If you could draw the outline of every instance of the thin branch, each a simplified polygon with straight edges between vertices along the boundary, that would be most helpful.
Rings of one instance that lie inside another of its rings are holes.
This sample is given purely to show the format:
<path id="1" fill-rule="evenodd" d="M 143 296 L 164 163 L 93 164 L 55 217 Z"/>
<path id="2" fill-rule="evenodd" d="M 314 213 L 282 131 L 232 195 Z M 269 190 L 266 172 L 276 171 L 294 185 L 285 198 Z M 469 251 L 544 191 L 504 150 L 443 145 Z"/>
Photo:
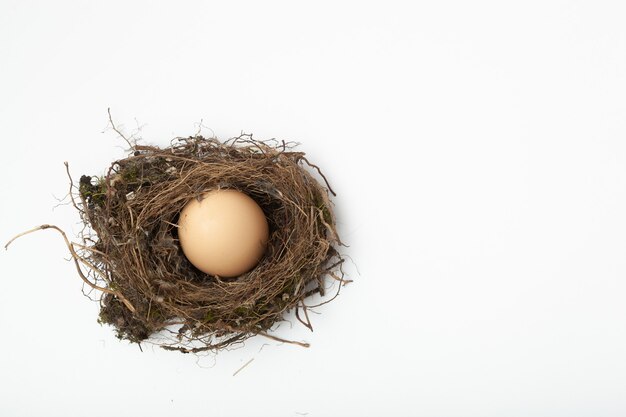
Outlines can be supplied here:
<path id="1" fill-rule="evenodd" d="M 121 137 L 126 141 L 130 148 L 134 150 L 136 145 L 133 145 L 131 141 L 118 129 L 112 119 L 110 108 L 107 109 L 110 124 L 111 124 L 113 130 Z"/>
<path id="2" fill-rule="evenodd" d="M 190 348 L 188 348 L 181 346 L 159 345 L 162 349 L 170 351 L 179 351 L 183 353 L 198 353 L 212 350 L 216 351 L 222 347 L 227 346 L 242 339 L 244 337 L 241 333 L 226 340 L 213 344 L 206 344 L 205 346 Z"/>
<path id="3" fill-rule="evenodd" d="M 304 342 L 294 341 L 285 339 L 275 336 L 269 334 L 261 331 L 257 333 L 257 334 L 261 335 L 270 339 L 281 342 L 291 344 L 298 345 L 305 348 L 309 348 L 311 344 Z"/>
<path id="4" fill-rule="evenodd" d="M 307 158 L 303 156 L 302 156 L 298 159 L 300 159 L 304 161 L 311 167 L 315 169 L 316 169 L 319 174 L 324 180 L 328 189 L 333 195 L 334 196 L 336 196 L 336 194 L 331 187 L 327 179 L 323 173 L 322 173 L 320 168 L 316 165 L 309 162 Z"/>
<path id="5" fill-rule="evenodd" d="M 79 261 L 83 263 L 86 262 L 84 258 L 77 254 L 72 244 L 63 230 L 54 225 L 44 224 L 21 233 L 15 236 L 5 244 L 5 250 L 17 239 L 28 234 L 41 230 L 49 229 L 53 229 L 61 234 L 72 256 L 76 268 L 79 275 L 85 284 L 96 290 L 112 295 L 120 299 L 133 314 L 136 311 L 133 305 L 118 291 L 112 290 L 108 288 L 98 286 L 90 281 L 85 275 L 80 267 Z"/>
<path id="6" fill-rule="evenodd" d="M 252 358 L 243 365 L 236 371 L 233 373 L 233 377 L 235 376 L 241 371 L 245 368 L 252 362 L 254 361 L 254 358 Z"/>
<path id="7" fill-rule="evenodd" d="M 300 306 L 300 305 L 297 305 L 295 309 L 295 314 L 298 321 L 308 328 L 312 332 L 313 332 L 313 328 L 310 320 L 308 316 L 307 308 L 303 301 L 301 301 L 301 305 L 303 311 L 305 316 L 306 321 L 301 318 L 299 314 Z"/>
<path id="8" fill-rule="evenodd" d="M 82 213 L 82 211 L 78 206 L 75 200 L 73 193 L 74 185 L 72 177 L 69 170 L 69 164 L 66 160 L 64 163 L 66 170 L 66 172 L 70 182 L 69 193 L 70 199 L 71 197 L 72 204 L 75 208 L 77 210 Z"/>

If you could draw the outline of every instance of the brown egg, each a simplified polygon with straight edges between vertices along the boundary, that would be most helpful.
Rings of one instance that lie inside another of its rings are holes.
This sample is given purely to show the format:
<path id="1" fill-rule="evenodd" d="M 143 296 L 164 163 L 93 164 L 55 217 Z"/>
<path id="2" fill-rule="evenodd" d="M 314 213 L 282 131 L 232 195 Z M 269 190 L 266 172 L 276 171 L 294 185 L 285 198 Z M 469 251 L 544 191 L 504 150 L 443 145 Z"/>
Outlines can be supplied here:
<path id="1" fill-rule="evenodd" d="M 260 206 L 246 194 L 232 189 L 213 190 L 203 195 L 201 201 L 194 199 L 189 202 L 181 212 L 178 224 L 178 234 L 183 253 L 194 266 L 205 273 L 225 277 L 234 277 L 249 271 L 257 265 L 266 248 L 269 232 L 267 220 Z"/>

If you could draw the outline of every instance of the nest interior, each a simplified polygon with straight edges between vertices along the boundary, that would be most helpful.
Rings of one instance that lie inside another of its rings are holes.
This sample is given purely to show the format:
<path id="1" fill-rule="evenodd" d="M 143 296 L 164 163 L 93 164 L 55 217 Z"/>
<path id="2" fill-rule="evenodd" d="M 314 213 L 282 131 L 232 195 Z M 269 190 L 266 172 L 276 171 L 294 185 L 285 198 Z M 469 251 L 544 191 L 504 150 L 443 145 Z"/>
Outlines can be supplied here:
<path id="1" fill-rule="evenodd" d="M 76 205 L 87 228 L 83 236 L 84 242 L 92 242 L 81 249 L 80 258 L 88 268 L 92 280 L 107 289 L 102 298 L 99 321 L 114 326 L 119 337 L 139 343 L 158 333 L 169 332 L 172 341 L 161 343 L 162 347 L 187 352 L 224 348 L 259 333 L 270 337 L 267 332 L 274 324 L 282 320 L 286 311 L 295 309 L 298 320 L 311 328 L 304 299 L 314 294 L 325 294 L 326 279 L 338 280 L 337 290 L 345 283 L 341 266 L 343 258 L 337 250 L 341 242 L 337 234 L 330 195 L 334 193 L 318 167 L 310 163 L 302 152 L 295 152 L 291 143 L 254 141 L 250 135 L 243 135 L 225 142 L 200 136 L 174 139 L 168 148 L 135 145 L 132 155 L 112 163 L 103 177 L 82 176 L 78 185 L 80 200 Z M 177 236 L 178 214 L 190 199 L 198 198 L 207 191 L 222 188 L 236 189 L 249 195 L 260 205 L 268 219 L 270 234 L 267 250 L 259 263 L 253 270 L 238 277 L 228 279 L 206 274 L 195 268 L 182 253 Z M 315 169 L 324 183 L 311 174 Z"/>

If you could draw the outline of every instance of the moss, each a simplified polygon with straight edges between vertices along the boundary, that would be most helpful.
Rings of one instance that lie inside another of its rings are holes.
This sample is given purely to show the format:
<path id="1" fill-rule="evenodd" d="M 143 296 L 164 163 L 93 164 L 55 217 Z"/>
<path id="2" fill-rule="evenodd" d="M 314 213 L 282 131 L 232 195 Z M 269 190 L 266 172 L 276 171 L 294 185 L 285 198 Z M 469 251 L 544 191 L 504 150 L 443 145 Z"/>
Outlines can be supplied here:
<path id="1" fill-rule="evenodd" d="M 244 306 L 240 306 L 236 308 L 235 307 L 234 313 L 240 316 L 246 316 L 250 313 L 250 309 Z"/>
<path id="2" fill-rule="evenodd" d="M 216 318 L 213 312 L 209 310 L 208 310 L 205 315 L 204 320 L 206 323 L 210 323 L 215 321 Z"/>
<path id="3" fill-rule="evenodd" d="M 120 171 L 120 175 L 122 180 L 126 183 L 132 183 L 137 181 L 140 173 L 137 165 L 131 164 L 132 165 L 125 166 L 123 170 Z"/>
<path id="4" fill-rule="evenodd" d="M 152 320 L 158 320 L 164 317 L 160 309 L 153 307 L 151 307 L 148 314 L 148 318 Z"/>
<path id="5" fill-rule="evenodd" d="M 333 222 L 331 213 L 327 206 L 324 206 L 321 208 L 324 220 L 327 224 L 332 224 Z"/>
<path id="6" fill-rule="evenodd" d="M 88 176 L 82 176 L 79 183 L 79 192 L 83 200 L 92 206 L 102 206 L 105 202 L 107 191 L 107 185 L 104 177 L 97 177 L 96 183 L 92 184 L 92 177 Z"/>
<path id="7" fill-rule="evenodd" d="M 106 314 L 105 311 L 101 311 L 97 319 L 97 321 L 102 327 L 102 325 L 110 323 L 110 320 Z"/>
<path id="8" fill-rule="evenodd" d="M 320 194 L 315 192 L 313 200 L 316 208 L 317 208 L 321 211 L 324 222 L 328 224 L 334 223 L 333 222 L 333 221 L 331 213 L 328 207 L 324 202 L 324 200 Z"/>

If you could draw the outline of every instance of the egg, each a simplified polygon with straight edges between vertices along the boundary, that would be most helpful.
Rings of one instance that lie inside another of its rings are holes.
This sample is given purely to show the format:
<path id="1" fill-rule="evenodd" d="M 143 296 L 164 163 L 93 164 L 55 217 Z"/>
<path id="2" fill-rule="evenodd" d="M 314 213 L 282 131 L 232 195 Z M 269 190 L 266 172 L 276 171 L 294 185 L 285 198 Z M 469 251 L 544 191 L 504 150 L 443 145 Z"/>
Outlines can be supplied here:
<path id="1" fill-rule="evenodd" d="M 257 265 L 265 251 L 269 235 L 269 229 L 267 220 L 262 209 L 249 195 L 232 189 L 221 189 L 207 192 L 198 199 L 190 200 L 180 213 L 178 224 L 178 236 L 183 253 L 196 268 L 208 274 L 224 277 L 235 277 L 251 270 Z"/>

